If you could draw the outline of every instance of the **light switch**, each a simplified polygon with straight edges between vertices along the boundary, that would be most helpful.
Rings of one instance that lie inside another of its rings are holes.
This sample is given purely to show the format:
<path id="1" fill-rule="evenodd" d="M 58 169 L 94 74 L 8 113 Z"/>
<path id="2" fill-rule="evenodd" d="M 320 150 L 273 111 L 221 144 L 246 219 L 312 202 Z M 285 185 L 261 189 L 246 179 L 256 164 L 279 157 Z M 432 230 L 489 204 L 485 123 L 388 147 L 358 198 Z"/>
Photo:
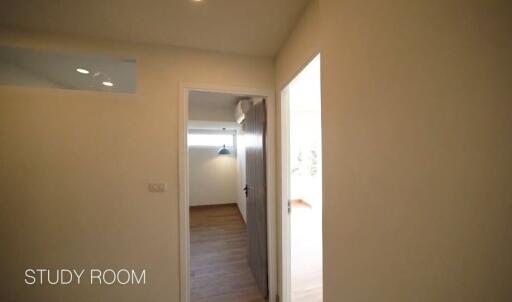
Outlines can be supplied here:
<path id="1" fill-rule="evenodd" d="M 149 183 L 148 186 L 148 191 L 154 193 L 158 193 L 165 192 L 166 190 L 166 183 Z"/>

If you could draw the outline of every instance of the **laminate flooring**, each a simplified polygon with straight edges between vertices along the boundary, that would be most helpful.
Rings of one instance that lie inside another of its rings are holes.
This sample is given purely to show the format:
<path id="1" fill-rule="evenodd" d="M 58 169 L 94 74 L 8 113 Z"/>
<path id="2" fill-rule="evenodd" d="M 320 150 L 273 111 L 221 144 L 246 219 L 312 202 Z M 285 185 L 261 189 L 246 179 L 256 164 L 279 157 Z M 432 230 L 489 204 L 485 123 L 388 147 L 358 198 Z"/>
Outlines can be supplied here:
<path id="1" fill-rule="evenodd" d="M 227 204 L 229 205 L 199 206 L 190 208 L 190 234 L 191 298 L 191 302 L 265 302 L 257 287 L 256 282 L 248 265 L 247 258 L 247 235 L 246 226 L 236 204 Z"/>

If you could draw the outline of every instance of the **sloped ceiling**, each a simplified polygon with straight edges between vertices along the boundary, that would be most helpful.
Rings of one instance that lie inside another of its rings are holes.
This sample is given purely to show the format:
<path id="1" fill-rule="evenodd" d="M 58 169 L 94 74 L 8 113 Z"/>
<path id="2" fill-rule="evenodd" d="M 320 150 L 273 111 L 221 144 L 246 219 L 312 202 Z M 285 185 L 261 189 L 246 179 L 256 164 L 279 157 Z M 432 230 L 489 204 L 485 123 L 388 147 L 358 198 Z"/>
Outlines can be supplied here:
<path id="1" fill-rule="evenodd" d="M 275 55 L 295 24 L 309 0 L 204 0 L 200 3 L 189 0 L 152 0 L 148 1 L 138 0 L 75 0 L 71 1 L 57 0 L 1 0 L 0 5 L 0 26 L 49 32 L 74 34 L 127 41 L 174 45 L 234 53 L 267 56 Z"/>

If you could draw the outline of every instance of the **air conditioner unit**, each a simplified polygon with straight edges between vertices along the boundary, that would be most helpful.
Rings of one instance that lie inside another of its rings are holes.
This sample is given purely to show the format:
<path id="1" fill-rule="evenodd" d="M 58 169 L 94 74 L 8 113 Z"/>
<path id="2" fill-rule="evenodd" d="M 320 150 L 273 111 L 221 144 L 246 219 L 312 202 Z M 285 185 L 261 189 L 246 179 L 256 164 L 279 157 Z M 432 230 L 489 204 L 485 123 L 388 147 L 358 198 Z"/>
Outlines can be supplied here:
<path id="1" fill-rule="evenodd" d="M 251 105 L 252 105 L 252 100 L 250 99 L 242 99 L 240 100 L 239 100 L 235 108 L 235 119 L 238 124 L 242 124 L 245 119 L 245 113 L 249 110 Z"/>

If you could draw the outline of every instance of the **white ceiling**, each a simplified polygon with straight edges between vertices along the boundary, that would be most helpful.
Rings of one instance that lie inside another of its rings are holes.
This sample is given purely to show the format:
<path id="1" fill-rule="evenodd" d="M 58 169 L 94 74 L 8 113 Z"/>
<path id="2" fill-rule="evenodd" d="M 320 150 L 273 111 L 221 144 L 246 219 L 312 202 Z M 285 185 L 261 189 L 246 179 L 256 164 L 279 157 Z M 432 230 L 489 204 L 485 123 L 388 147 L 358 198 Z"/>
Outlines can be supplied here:
<path id="1" fill-rule="evenodd" d="M 70 1 L 48 0 L 1 0 L 0 5 L 0 26 L 5 26 L 33 30 L 75 34 L 120 40 L 174 45 L 245 54 L 271 56 L 275 55 L 300 16 L 309 0 L 204 0 L 200 3 L 189 0 L 76 0 Z"/>
<path id="2" fill-rule="evenodd" d="M 190 110 L 194 110 L 196 108 L 201 108 L 201 110 L 215 110 L 217 109 L 234 111 L 237 101 L 242 98 L 247 96 L 226 93 L 212 92 L 194 91 L 189 92 L 189 106 Z"/>
<path id="3" fill-rule="evenodd" d="M 235 117 L 234 113 L 237 101 L 248 96 L 223 93 L 211 92 L 192 91 L 189 95 L 189 119 L 199 121 L 214 121 L 235 122 Z"/>

